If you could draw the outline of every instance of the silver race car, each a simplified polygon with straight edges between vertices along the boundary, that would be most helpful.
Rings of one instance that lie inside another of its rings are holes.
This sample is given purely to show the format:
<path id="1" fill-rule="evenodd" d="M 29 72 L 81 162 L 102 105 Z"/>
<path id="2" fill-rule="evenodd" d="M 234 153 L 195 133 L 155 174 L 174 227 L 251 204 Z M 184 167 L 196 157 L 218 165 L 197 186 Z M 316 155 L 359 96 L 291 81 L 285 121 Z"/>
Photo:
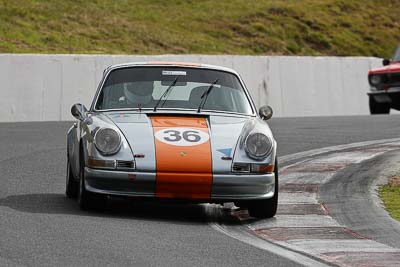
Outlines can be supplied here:
<path id="1" fill-rule="evenodd" d="M 164 199 L 175 199 L 209 203 L 233 202 L 240 207 L 247 208 L 251 216 L 261 218 L 272 217 L 276 214 L 278 198 L 278 168 L 276 154 L 277 145 L 266 121 L 272 116 L 272 109 L 268 106 L 261 107 L 257 114 L 255 106 L 240 76 L 233 70 L 217 66 L 184 63 L 152 62 L 115 65 L 106 69 L 89 111 L 81 104 L 75 104 L 71 110 L 73 116 L 79 120 L 68 130 L 67 147 L 67 162 L 66 195 L 71 198 L 77 197 L 81 210 L 100 208 L 106 204 L 108 196 L 125 196 Z"/>

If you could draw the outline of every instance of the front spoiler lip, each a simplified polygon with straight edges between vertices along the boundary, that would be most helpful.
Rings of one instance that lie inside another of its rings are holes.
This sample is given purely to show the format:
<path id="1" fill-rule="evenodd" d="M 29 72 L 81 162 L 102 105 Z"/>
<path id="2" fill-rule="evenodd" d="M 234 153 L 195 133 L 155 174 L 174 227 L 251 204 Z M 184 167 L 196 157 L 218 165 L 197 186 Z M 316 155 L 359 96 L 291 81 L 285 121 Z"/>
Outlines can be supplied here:
<path id="1" fill-rule="evenodd" d="M 85 166 L 85 187 L 87 191 L 114 196 L 162 199 L 155 196 L 156 173 L 146 172 L 128 172 L 92 169 Z M 247 200 L 268 199 L 274 197 L 275 181 L 275 173 L 258 175 L 256 174 L 213 174 L 213 180 L 210 199 L 199 199 L 185 198 L 184 200 L 199 202 L 210 202 L 222 200 L 228 201 L 231 200 Z M 120 183 L 123 189 L 135 188 L 139 189 L 130 191 L 116 190 L 112 188 L 106 188 L 105 183 Z M 128 180 L 128 175 L 137 175 L 140 180 L 136 183 Z"/>

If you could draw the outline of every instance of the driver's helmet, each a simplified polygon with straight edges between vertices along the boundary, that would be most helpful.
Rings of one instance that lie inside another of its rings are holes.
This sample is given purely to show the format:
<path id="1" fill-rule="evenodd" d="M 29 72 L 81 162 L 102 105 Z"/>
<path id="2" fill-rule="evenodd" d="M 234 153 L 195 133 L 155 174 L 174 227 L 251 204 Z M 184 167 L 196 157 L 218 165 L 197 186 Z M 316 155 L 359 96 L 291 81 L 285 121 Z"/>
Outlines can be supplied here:
<path id="1" fill-rule="evenodd" d="M 152 95 L 154 88 L 154 82 L 152 81 L 141 81 L 139 82 L 135 82 L 125 83 L 124 86 L 124 93 L 129 103 L 138 104 L 147 104 L 151 102 L 153 98 L 152 99 Z"/>

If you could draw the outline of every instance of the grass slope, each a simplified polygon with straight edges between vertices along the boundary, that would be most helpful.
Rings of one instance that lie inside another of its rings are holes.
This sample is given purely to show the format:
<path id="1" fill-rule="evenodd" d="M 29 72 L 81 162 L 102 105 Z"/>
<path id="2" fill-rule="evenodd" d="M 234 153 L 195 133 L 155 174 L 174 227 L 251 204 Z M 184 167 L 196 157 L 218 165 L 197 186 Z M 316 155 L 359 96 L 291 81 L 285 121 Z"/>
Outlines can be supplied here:
<path id="1" fill-rule="evenodd" d="M 380 196 L 383 201 L 385 205 L 386 210 L 390 213 L 393 218 L 399 221 L 400 221 L 400 186 L 391 186 L 385 185 L 387 186 L 383 186 L 380 190 Z"/>
<path id="2" fill-rule="evenodd" d="M 379 188 L 379 194 L 384 204 L 386 209 L 394 219 L 400 221 L 400 176 L 398 175 L 390 178 L 388 184 L 383 186 Z"/>
<path id="3" fill-rule="evenodd" d="M 257 54 L 372 56 L 389 57 L 400 39 L 400 0 L 248 0 L 167 0 L 99 0 L 95 1 L 77 0 L 0 0 L 0 53 L 91 53 L 136 54 L 191 53 L 210 54 Z"/>

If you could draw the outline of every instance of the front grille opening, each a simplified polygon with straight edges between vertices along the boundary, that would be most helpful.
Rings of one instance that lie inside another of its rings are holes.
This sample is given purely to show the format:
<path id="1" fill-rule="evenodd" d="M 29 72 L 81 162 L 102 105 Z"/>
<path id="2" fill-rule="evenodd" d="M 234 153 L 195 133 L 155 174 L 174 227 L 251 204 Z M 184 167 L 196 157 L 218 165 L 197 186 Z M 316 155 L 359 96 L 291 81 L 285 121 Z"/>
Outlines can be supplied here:
<path id="1" fill-rule="evenodd" d="M 134 170 L 135 168 L 135 162 L 133 161 L 129 161 L 117 160 L 117 161 L 116 165 L 117 169 L 128 170 Z"/>
<path id="2" fill-rule="evenodd" d="M 400 73 L 396 73 L 394 74 L 390 74 L 388 75 L 386 83 L 389 85 L 395 85 L 400 84 Z"/>
<path id="3" fill-rule="evenodd" d="M 247 163 L 234 163 L 232 167 L 232 171 L 235 172 L 250 172 L 251 165 Z"/>

